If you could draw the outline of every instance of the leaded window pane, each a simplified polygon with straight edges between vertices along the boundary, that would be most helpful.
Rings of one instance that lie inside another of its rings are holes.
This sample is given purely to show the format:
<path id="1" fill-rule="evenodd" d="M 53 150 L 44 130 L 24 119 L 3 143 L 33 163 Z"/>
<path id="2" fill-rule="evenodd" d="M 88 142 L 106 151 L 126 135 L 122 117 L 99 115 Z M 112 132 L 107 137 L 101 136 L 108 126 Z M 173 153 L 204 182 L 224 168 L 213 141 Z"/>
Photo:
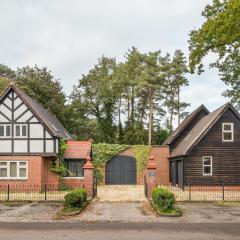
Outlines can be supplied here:
<path id="1" fill-rule="evenodd" d="M 66 167 L 68 170 L 68 175 L 66 176 L 73 177 L 83 177 L 84 173 L 83 172 L 83 160 L 79 159 L 67 159 L 69 160 L 65 160 L 66 166 Z"/>
<path id="2" fill-rule="evenodd" d="M 20 136 L 20 126 L 18 125 L 15 127 L 16 131 L 16 136 Z"/>
<path id="3" fill-rule="evenodd" d="M 22 136 L 25 136 L 23 137 L 27 136 L 27 128 L 24 124 L 24 126 L 22 126 Z"/>
<path id="4" fill-rule="evenodd" d="M 0 136 L 4 136 L 4 126 L 0 126 Z"/>
<path id="5" fill-rule="evenodd" d="M 11 127 L 10 126 L 6 126 L 6 136 L 11 136 Z"/>

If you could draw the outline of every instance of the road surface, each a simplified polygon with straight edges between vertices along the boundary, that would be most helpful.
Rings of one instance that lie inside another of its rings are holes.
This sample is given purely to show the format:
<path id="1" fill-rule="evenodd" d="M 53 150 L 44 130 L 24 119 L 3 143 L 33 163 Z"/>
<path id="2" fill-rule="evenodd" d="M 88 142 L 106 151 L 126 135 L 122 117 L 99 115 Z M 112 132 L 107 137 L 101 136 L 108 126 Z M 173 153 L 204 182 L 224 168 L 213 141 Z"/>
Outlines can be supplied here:
<path id="1" fill-rule="evenodd" d="M 122 239 L 131 240 L 151 240 L 155 239 L 162 240 L 160 239 L 175 240 L 188 240 L 186 239 L 197 240 L 205 239 L 213 240 L 222 239 L 226 240 L 235 239 L 240 239 L 240 223 L 207 223 L 209 224 L 201 223 L 107 223 L 109 222 L 101 223 L 65 223 L 61 222 L 57 223 L 45 223 L 0 223 L 0 240 L 7 240 L 60 240 L 91 240 L 95 239 L 100 240 L 124 240 Z"/>

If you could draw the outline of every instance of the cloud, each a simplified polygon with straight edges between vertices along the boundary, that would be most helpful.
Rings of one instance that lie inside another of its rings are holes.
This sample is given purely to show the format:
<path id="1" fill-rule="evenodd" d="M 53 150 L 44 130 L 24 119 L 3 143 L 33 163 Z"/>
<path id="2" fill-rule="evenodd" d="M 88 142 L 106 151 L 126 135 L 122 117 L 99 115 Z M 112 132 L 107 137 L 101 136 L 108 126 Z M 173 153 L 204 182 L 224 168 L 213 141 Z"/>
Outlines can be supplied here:
<path id="1" fill-rule="evenodd" d="M 121 62 L 127 49 L 135 46 L 145 52 L 161 49 L 164 53 L 168 52 L 173 53 L 175 49 L 182 49 L 187 55 L 188 51 L 188 34 L 191 30 L 200 26 L 203 20 L 200 14 L 205 5 L 212 1 L 208 0 L 195 1 L 191 0 L 120 0 L 53 0 L 49 1 L 45 0 L 34 1 L 30 0 L 2 0 L 0 4 L 0 26 L 1 38 L 0 51 L 1 61 L 13 68 L 36 64 L 47 67 L 52 70 L 56 77 L 60 79 L 66 92 L 70 94 L 73 84 L 76 84 L 81 75 L 89 70 L 103 54 L 110 57 L 115 57 Z M 216 71 L 208 70 L 201 76 L 195 75 L 190 77 L 190 86 L 184 89 L 183 98 L 192 103 L 192 107 L 204 103 L 211 108 L 226 100 L 220 94 L 226 88 L 219 79 Z"/>

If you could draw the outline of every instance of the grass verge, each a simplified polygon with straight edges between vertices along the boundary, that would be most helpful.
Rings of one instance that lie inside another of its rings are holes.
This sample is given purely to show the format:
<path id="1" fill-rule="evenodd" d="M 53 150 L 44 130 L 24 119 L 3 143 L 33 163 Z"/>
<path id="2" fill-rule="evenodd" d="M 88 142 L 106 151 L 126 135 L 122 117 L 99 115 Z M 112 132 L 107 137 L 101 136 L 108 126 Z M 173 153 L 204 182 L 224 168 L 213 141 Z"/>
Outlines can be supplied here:
<path id="1" fill-rule="evenodd" d="M 166 210 L 161 209 L 153 203 L 151 201 L 151 205 L 155 212 L 158 216 L 176 217 L 181 217 L 183 215 L 183 211 L 179 208 L 173 207 L 175 208 Z"/>
<path id="2" fill-rule="evenodd" d="M 90 201 L 86 201 L 81 208 L 64 208 L 64 207 L 57 212 L 53 218 L 56 220 L 59 220 L 64 219 L 64 218 L 78 215 L 85 210 L 85 208 L 88 206 L 89 202 Z"/>

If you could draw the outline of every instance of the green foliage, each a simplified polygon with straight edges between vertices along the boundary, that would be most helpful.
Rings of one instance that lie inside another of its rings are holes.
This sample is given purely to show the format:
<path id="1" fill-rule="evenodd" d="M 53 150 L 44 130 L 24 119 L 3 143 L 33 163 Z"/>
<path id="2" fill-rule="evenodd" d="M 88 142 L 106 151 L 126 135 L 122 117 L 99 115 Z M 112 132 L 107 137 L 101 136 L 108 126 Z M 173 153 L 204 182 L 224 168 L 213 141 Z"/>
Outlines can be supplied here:
<path id="1" fill-rule="evenodd" d="M 58 158 L 59 162 L 57 164 L 56 160 L 53 160 L 51 163 L 50 170 L 56 174 L 59 178 L 61 184 L 64 176 L 68 170 L 66 168 L 64 162 L 64 154 L 67 148 L 67 145 L 65 140 L 63 139 L 59 139 L 59 149 Z"/>
<path id="2" fill-rule="evenodd" d="M 0 94 L 6 89 L 9 83 L 9 79 L 8 79 L 4 77 L 0 76 Z"/>
<path id="3" fill-rule="evenodd" d="M 176 202 L 176 200 L 174 194 L 167 189 L 163 188 L 155 187 L 152 192 L 152 198 L 153 204 L 159 208 L 159 209 L 164 210 L 169 210 L 173 209 Z"/>
<path id="4" fill-rule="evenodd" d="M 93 157 L 94 173 L 96 177 L 97 175 L 98 181 L 100 184 L 103 180 L 104 174 L 104 168 L 106 163 L 114 156 L 128 148 L 128 146 L 127 145 L 111 144 L 102 143 L 98 144 L 93 144 L 92 149 L 93 147 Z"/>
<path id="5" fill-rule="evenodd" d="M 205 18 L 205 21 L 198 30 L 193 30 L 190 34 L 189 46 L 190 52 L 190 57 L 189 55 L 191 73 L 197 70 L 200 74 L 203 70 L 203 65 L 202 61 L 204 57 L 210 53 L 215 53 L 216 60 L 211 63 L 209 67 L 217 67 L 219 71 L 221 79 L 231 88 L 224 92 L 224 96 L 230 97 L 232 101 L 239 110 L 240 108 L 240 66 L 240 0 L 213 0 L 212 5 L 207 5 L 201 15 Z"/>
<path id="6" fill-rule="evenodd" d="M 139 178 L 142 174 L 147 164 L 147 163 L 151 149 L 151 147 L 146 145 L 136 145 L 134 146 L 133 147 L 134 155 L 136 159 L 137 167 L 137 175 Z"/>
<path id="7" fill-rule="evenodd" d="M 67 209 L 78 209 L 82 208 L 84 204 L 87 200 L 87 191 L 85 189 L 79 188 L 80 189 L 75 189 L 70 192 L 69 193 L 65 195 L 64 200 L 65 198 L 64 207 Z"/>
<path id="8" fill-rule="evenodd" d="M 24 91 L 35 100 L 40 103 L 47 109 L 55 115 L 64 125 L 65 120 L 66 122 L 65 115 L 65 111 L 64 113 L 65 108 L 64 103 L 65 105 L 65 96 L 62 90 L 62 87 L 59 80 L 55 79 L 51 72 L 45 67 L 41 68 L 35 65 L 34 67 L 27 66 L 22 68 L 18 68 L 16 72 L 16 81 L 17 85 L 21 87 L 23 91 Z"/>

